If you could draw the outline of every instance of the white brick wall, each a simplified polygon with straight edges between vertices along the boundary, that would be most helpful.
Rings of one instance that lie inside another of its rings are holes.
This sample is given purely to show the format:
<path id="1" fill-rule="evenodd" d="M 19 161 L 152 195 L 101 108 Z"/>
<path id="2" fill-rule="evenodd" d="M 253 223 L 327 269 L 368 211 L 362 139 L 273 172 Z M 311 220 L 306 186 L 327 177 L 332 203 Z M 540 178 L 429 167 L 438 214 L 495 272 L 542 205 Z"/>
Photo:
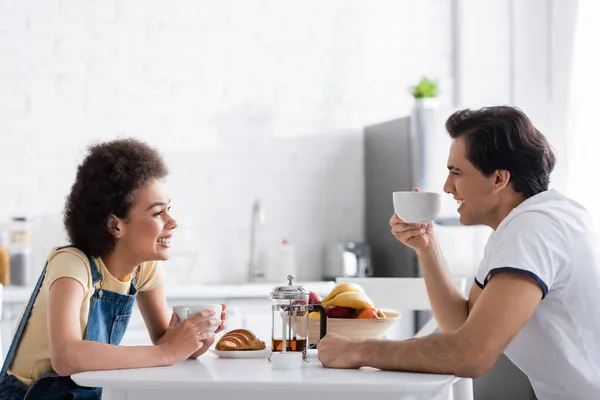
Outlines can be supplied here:
<path id="1" fill-rule="evenodd" d="M 406 88 L 424 73 L 441 78 L 444 100 L 451 96 L 450 0 L 411 1 L 407 0 L 318 1 L 244 0 L 213 1 L 187 0 L 0 0 L 0 172 L 0 218 L 5 221 L 20 208 L 35 218 L 36 265 L 39 269 L 50 246 L 63 243 L 60 213 L 85 147 L 89 142 L 133 135 L 161 148 L 172 171 L 168 185 L 180 223 L 169 279 L 190 281 L 187 271 L 195 282 L 241 281 L 245 277 L 251 203 L 256 196 L 264 202 L 267 222 L 263 237 L 265 245 L 274 245 L 284 236 L 297 246 L 300 279 L 320 278 L 322 244 L 332 241 L 363 238 L 363 179 L 361 126 L 408 113 L 412 102 Z"/>

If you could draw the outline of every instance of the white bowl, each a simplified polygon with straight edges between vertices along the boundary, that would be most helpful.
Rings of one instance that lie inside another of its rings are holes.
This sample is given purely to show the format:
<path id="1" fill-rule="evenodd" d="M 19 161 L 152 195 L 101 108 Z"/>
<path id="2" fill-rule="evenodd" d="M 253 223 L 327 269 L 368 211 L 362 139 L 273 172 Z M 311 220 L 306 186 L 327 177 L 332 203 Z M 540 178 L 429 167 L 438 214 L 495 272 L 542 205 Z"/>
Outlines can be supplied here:
<path id="1" fill-rule="evenodd" d="M 440 213 L 441 207 L 441 197 L 439 193 L 429 192 L 398 191 L 393 193 L 393 204 L 395 213 L 403 220 L 408 223 L 426 223 L 434 221 Z"/>
<path id="2" fill-rule="evenodd" d="M 367 318 L 327 318 L 327 333 L 335 333 L 348 338 L 355 339 L 379 339 L 393 326 L 400 320 L 400 315 L 397 311 L 387 310 L 380 310 L 385 314 L 386 318 L 375 319 Z M 315 344 L 319 342 L 320 326 L 320 318 L 309 318 L 309 344 Z"/>

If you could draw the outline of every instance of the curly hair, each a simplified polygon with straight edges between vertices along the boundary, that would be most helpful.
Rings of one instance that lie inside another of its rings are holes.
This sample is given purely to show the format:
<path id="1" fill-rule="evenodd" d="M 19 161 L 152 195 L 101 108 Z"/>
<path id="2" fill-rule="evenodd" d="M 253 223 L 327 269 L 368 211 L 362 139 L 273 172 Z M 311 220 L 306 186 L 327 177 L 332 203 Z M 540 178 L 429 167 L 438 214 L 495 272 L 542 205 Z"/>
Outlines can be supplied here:
<path id="1" fill-rule="evenodd" d="M 482 173 L 487 176 L 500 169 L 507 170 L 511 173 L 510 179 L 516 192 L 522 193 L 528 198 L 538 193 L 548 190 L 551 175 L 556 163 L 556 157 L 549 143 L 543 134 L 537 130 L 529 118 L 519 108 L 507 106 L 494 106 L 475 110 L 465 109 L 456 112 L 449 117 L 446 123 L 446 128 L 451 138 L 464 136 L 466 145 L 467 158 Z"/>
<path id="2" fill-rule="evenodd" d="M 160 154 L 147 144 L 132 138 L 128 138 L 95 144 L 89 147 L 87 156 L 78 167 L 75 181 L 67 198 L 64 211 L 64 223 L 70 243 L 90 257 L 103 256 L 114 249 L 115 239 L 108 229 L 108 220 L 111 214 L 121 218 L 126 218 L 135 199 L 137 190 L 153 179 L 162 179 L 168 174 L 168 170 Z"/>

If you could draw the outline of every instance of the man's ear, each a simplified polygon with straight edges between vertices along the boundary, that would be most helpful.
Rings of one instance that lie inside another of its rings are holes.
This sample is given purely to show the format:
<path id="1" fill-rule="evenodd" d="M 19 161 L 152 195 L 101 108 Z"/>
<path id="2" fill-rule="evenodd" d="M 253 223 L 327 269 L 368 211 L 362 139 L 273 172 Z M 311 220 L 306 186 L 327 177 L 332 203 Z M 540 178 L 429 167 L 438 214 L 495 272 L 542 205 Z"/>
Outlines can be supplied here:
<path id="1" fill-rule="evenodd" d="M 495 178 L 494 187 L 496 192 L 498 192 L 507 187 L 510 182 L 510 172 L 507 170 L 498 170 L 493 174 L 495 174 Z"/>
<path id="2" fill-rule="evenodd" d="M 110 233 L 117 239 L 121 238 L 123 235 L 124 229 L 124 225 L 123 221 L 114 215 L 110 215 L 108 219 L 107 226 Z"/>

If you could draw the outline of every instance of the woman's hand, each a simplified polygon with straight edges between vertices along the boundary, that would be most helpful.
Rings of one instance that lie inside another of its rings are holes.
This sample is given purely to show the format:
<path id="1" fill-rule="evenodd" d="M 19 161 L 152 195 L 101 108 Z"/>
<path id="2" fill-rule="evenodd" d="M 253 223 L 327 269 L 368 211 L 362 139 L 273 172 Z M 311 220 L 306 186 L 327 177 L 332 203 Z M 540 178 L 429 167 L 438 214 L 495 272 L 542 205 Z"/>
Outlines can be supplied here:
<path id="1" fill-rule="evenodd" d="M 215 340 L 215 336 L 212 337 L 203 341 L 203 347 L 198 350 L 191 355 L 190 358 L 196 358 L 203 354 L 211 347 Z M 221 321 L 223 322 L 219 326 L 215 332 L 215 335 L 224 330 L 225 328 L 225 322 L 227 317 L 226 310 L 226 305 L 222 303 Z"/>
<path id="2" fill-rule="evenodd" d="M 214 314 L 214 310 L 205 310 L 201 312 L 193 315 L 183 321 L 179 322 L 177 315 L 173 313 L 169 326 L 162 339 L 162 346 L 166 349 L 169 360 L 173 363 L 177 363 L 182 361 L 201 351 L 200 355 L 207 350 L 214 340 L 215 333 L 208 331 L 210 327 L 217 326 L 221 327 L 223 320 L 204 320 Z"/>
<path id="3" fill-rule="evenodd" d="M 215 332 L 215 334 L 216 334 L 224 330 L 225 328 L 225 322 L 227 318 L 226 308 L 226 304 L 222 304 L 221 320 L 222 322 L 219 326 Z"/>

